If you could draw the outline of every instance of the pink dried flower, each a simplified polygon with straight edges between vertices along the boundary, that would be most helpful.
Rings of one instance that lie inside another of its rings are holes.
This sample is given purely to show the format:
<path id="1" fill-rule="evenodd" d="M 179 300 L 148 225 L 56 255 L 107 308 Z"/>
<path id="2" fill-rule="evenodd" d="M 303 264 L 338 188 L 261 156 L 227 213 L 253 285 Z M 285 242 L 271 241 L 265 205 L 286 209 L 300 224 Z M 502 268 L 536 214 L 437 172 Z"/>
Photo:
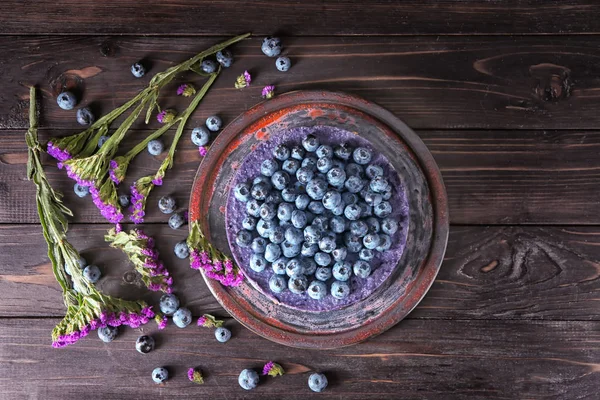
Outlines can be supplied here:
<path id="1" fill-rule="evenodd" d="M 163 123 L 167 123 L 172 122 L 177 115 L 177 113 L 173 110 L 162 110 L 157 116 L 157 118 L 158 122 Z"/>
<path id="2" fill-rule="evenodd" d="M 265 86 L 262 90 L 262 97 L 267 99 L 271 99 L 274 96 L 275 86 L 271 85 L 267 86 Z"/>
<path id="3" fill-rule="evenodd" d="M 199 149 L 199 153 L 203 158 L 207 153 L 207 148 L 204 146 L 200 146 Z"/>
<path id="4" fill-rule="evenodd" d="M 179 86 L 177 90 L 177 95 L 186 97 L 190 97 L 196 93 L 196 89 L 195 88 L 192 84 L 187 84 L 187 83 Z"/>
<path id="5" fill-rule="evenodd" d="M 268 361 L 263 368 L 263 375 L 267 375 L 275 377 L 276 376 L 280 376 L 284 374 L 285 372 L 283 368 L 279 364 L 272 362 L 274 361 Z"/>
<path id="6" fill-rule="evenodd" d="M 252 80 L 250 73 L 248 71 L 244 71 L 244 73 L 237 77 L 234 87 L 235 86 L 236 89 L 241 89 L 250 86 L 250 84 Z"/>
<path id="7" fill-rule="evenodd" d="M 188 379 L 193 382 L 199 384 L 203 384 L 204 382 L 203 377 L 200 371 L 194 368 L 189 368 L 188 373 Z"/>

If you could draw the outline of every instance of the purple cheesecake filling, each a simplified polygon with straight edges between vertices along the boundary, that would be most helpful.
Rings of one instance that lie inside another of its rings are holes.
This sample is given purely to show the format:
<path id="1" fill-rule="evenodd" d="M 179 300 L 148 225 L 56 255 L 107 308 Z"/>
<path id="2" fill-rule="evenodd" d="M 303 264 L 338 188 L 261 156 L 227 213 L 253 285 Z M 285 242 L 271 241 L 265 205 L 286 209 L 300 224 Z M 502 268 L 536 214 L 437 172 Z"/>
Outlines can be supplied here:
<path id="1" fill-rule="evenodd" d="M 270 138 L 259 144 L 256 149 L 244 158 L 230 184 L 230 188 L 234 188 L 238 183 L 251 181 L 260 174 L 260 167 L 263 160 L 272 157 L 271 153 L 273 148 L 281 143 L 290 146 L 299 145 L 308 134 L 315 135 L 322 144 L 334 146 L 345 143 L 353 147 L 366 147 L 374 151 L 371 163 L 381 166 L 384 170 L 384 175 L 394 187 L 390 201 L 394 212 L 389 216 L 398 222 L 400 228 L 392 237 L 392 247 L 384 252 L 376 252 L 375 258 L 370 262 L 372 269 L 371 275 L 365 279 L 352 276 L 349 281 L 351 292 L 349 296 L 340 300 L 335 298 L 329 294 L 322 300 L 311 299 L 306 293 L 299 295 L 286 290 L 278 295 L 270 291 L 268 282 L 273 273 L 269 265 L 263 272 L 258 273 L 249 268 L 249 262 L 252 252 L 250 248 L 240 248 L 235 241 L 235 234 L 242 229 L 241 223 L 246 215 L 245 203 L 236 200 L 231 189 L 228 195 L 225 220 L 228 240 L 234 259 L 252 285 L 275 302 L 289 307 L 306 311 L 323 311 L 339 309 L 367 298 L 388 278 L 397 265 L 405 248 L 408 228 L 408 206 L 405 189 L 398 174 L 386 157 L 375 151 L 367 140 L 351 132 L 335 127 L 322 125 L 313 127 L 298 127 L 272 133 Z M 352 263 L 357 259 L 357 255 L 349 253 L 347 260 Z M 333 280 L 327 281 L 328 289 Z M 309 277 L 309 282 L 316 277 Z"/>

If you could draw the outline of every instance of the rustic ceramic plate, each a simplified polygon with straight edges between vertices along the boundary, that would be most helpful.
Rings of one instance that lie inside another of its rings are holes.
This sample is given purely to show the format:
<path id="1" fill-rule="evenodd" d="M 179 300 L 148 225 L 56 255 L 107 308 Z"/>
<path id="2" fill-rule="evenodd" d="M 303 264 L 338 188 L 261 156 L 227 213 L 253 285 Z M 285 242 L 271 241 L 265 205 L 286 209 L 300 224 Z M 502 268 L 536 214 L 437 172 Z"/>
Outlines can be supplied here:
<path id="1" fill-rule="evenodd" d="M 207 237 L 221 250 L 231 256 L 225 229 L 225 207 L 233 176 L 244 157 L 273 132 L 301 126 L 329 125 L 354 132 L 370 141 L 373 148 L 384 155 L 400 175 L 407 194 L 409 209 L 409 227 L 406 246 L 398 265 L 384 283 L 365 299 L 338 310 L 319 312 L 303 311 L 277 304 L 246 281 L 239 287 L 229 288 L 205 277 L 206 283 L 217 300 L 235 319 L 256 333 L 268 339 L 288 346 L 312 348 L 334 348 L 355 344 L 381 333 L 403 319 L 421 300 L 433 282 L 443 259 L 448 237 L 448 220 L 447 197 L 440 173 L 431 155 L 424 144 L 410 128 L 388 111 L 359 97 L 341 93 L 317 91 L 299 91 L 281 95 L 258 105 L 238 117 L 219 134 L 201 164 L 193 186 L 190 203 L 190 220 L 199 221 Z"/>

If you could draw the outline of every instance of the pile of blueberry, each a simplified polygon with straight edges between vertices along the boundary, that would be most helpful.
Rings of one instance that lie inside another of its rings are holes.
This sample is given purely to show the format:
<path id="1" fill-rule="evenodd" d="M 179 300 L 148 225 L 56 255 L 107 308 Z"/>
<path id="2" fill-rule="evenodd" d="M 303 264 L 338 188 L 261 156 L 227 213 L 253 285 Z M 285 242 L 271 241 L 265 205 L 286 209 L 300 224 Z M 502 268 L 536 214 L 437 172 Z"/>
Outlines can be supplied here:
<path id="1" fill-rule="evenodd" d="M 316 136 L 307 135 L 298 146 L 277 145 L 272 152 L 274 158 L 263 160 L 259 174 L 251 183 L 240 183 L 234 187 L 234 198 L 245 203 L 246 215 L 242 222 L 242 228 L 236 235 L 236 245 L 252 249 L 249 266 L 255 272 L 262 273 L 270 267 L 273 272 L 268 285 L 273 293 L 280 293 L 287 289 L 294 294 L 308 294 L 312 299 L 321 300 L 329 293 L 336 299 L 345 299 L 350 293 L 349 279 L 353 276 L 364 279 L 371 274 L 373 260 L 378 252 L 384 252 L 392 247 L 392 237 L 398 228 L 398 223 L 390 216 L 393 210 L 390 201 L 393 189 L 381 166 L 372 163 L 373 153 L 365 147 L 353 148 L 345 144 L 334 147 L 320 143 Z"/>

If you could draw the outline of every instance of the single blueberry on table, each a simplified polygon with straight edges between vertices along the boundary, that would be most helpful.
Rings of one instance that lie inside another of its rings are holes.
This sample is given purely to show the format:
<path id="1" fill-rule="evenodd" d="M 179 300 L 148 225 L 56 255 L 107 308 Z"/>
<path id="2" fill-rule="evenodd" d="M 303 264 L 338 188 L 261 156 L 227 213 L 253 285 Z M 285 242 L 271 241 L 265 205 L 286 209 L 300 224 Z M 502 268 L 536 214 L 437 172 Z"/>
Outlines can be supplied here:
<path id="1" fill-rule="evenodd" d="M 219 343 L 224 343 L 230 340 L 232 335 L 230 330 L 226 328 L 222 327 L 218 327 L 215 331 L 215 337 Z"/>
<path id="2" fill-rule="evenodd" d="M 245 248 L 250 246 L 252 242 L 252 234 L 247 230 L 240 230 L 237 234 L 235 239 L 236 243 L 239 247 Z"/>
<path id="3" fill-rule="evenodd" d="M 202 71 L 208 74 L 211 74 L 217 71 L 218 66 L 216 62 L 210 59 L 206 59 L 202 61 L 201 66 Z"/>
<path id="4" fill-rule="evenodd" d="M 318 178 L 314 178 L 307 184 L 306 189 L 307 194 L 314 200 L 322 200 L 327 190 L 328 186 L 326 181 L 322 179 Z"/>
<path id="5" fill-rule="evenodd" d="M 274 293 L 282 293 L 287 287 L 287 281 L 285 277 L 281 275 L 277 274 L 275 274 L 270 277 L 269 282 L 269 286 L 270 290 Z"/>
<path id="6" fill-rule="evenodd" d="M 335 208 L 342 202 L 342 197 L 341 195 L 338 191 L 330 190 L 325 193 L 325 194 L 322 200 L 322 203 L 325 208 L 329 210 L 333 210 Z"/>
<path id="7" fill-rule="evenodd" d="M 265 37 L 261 45 L 261 50 L 266 56 L 270 57 L 274 57 L 278 56 L 281 52 L 282 48 L 282 44 L 280 39 L 276 37 Z"/>
<path id="8" fill-rule="evenodd" d="M 250 267 L 253 271 L 257 272 L 261 272 L 266 268 L 267 262 L 267 261 L 262 255 L 258 254 L 253 254 L 250 259 Z"/>
<path id="9" fill-rule="evenodd" d="M 227 49 L 223 49 L 223 50 L 217 52 L 216 55 L 216 59 L 219 64 L 225 68 L 229 68 L 232 64 L 234 60 L 234 58 L 232 52 Z"/>
<path id="10" fill-rule="evenodd" d="M 384 218 L 381 222 L 381 230 L 386 234 L 391 236 L 392 235 L 396 233 L 398 229 L 398 224 L 394 219 L 390 218 Z"/>
<path id="11" fill-rule="evenodd" d="M 95 120 L 95 117 L 89 107 L 82 107 L 77 110 L 76 117 L 77 121 L 80 125 L 87 126 L 91 125 Z"/>
<path id="12" fill-rule="evenodd" d="M 322 237 L 319 242 L 319 249 L 323 252 L 327 253 L 331 253 L 334 249 L 335 251 L 336 245 L 335 236 L 325 235 L 327 236 Z"/>
<path id="13" fill-rule="evenodd" d="M 279 164 L 276 160 L 272 159 L 266 159 L 262 162 L 261 167 L 261 174 L 265 176 L 270 177 L 280 168 Z"/>
<path id="14" fill-rule="evenodd" d="M 118 200 L 121 207 L 127 207 L 130 203 L 130 199 L 128 195 L 123 194 L 118 197 Z"/>
<path id="15" fill-rule="evenodd" d="M 360 278 L 367 278 L 371 273 L 371 267 L 369 263 L 363 260 L 359 260 L 354 263 L 353 268 L 354 275 L 355 275 Z"/>
<path id="16" fill-rule="evenodd" d="M 242 227 L 247 230 L 251 231 L 255 230 L 257 222 L 257 218 L 253 217 L 254 216 L 247 215 L 242 221 Z"/>
<path id="17" fill-rule="evenodd" d="M 291 277 L 304 274 L 304 265 L 301 259 L 299 258 L 291 258 L 286 265 L 286 272 L 287 276 Z"/>
<path id="18" fill-rule="evenodd" d="M 307 289 L 308 285 L 308 281 L 306 276 L 302 275 L 297 275 L 290 277 L 290 278 L 288 282 L 288 288 L 292 293 L 296 294 L 300 294 L 304 293 Z"/>
<path id="19" fill-rule="evenodd" d="M 289 57 L 278 57 L 276 61 L 276 67 L 279 71 L 284 72 L 288 71 L 291 66 L 291 61 Z"/>
<path id="20" fill-rule="evenodd" d="M 327 267 L 318 267 L 316 270 L 315 275 L 316 279 L 317 279 L 324 282 L 328 280 L 332 277 L 332 273 L 331 268 Z"/>
<path id="21" fill-rule="evenodd" d="M 289 260 L 289 259 L 285 257 L 281 257 L 276 260 L 272 262 L 271 266 L 274 273 L 278 275 L 286 275 L 286 267 Z"/>
<path id="22" fill-rule="evenodd" d="M 77 104 L 77 100 L 74 94 L 71 92 L 66 91 L 61 93 L 57 96 L 57 100 L 56 100 L 59 107 L 64 110 L 69 110 L 73 109 L 76 105 Z"/>
<path id="23" fill-rule="evenodd" d="M 282 166 L 282 170 L 286 172 L 292 176 L 294 176 L 301 165 L 300 161 L 295 159 L 288 159 L 283 162 Z"/>
<path id="24" fill-rule="evenodd" d="M 282 252 L 285 257 L 289 258 L 293 258 L 299 255 L 301 250 L 301 245 L 294 245 L 288 242 L 289 241 L 285 241 L 281 243 Z"/>
<path id="25" fill-rule="evenodd" d="M 160 155 L 164 150 L 164 146 L 161 140 L 157 139 L 153 140 L 152 140 L 148 143 L 147 148 L 148 151 L 151 155 L 156 156 Z"/>
<path id="26" fill-rule="evenodd" d="M 180 306 L 180 302 L 178 298 L 173 294 L 165 294 L 160 297 L 159 303 L 159 307 L 161 312 L 166 315 L 171 315 L 175 313 Z"/>
<path id="27" fill-rule="evenodd" d="M 74 186 L 74 192 L 78 197 L 82 198 L 88 195 L 89 193 L 89 187 L 80 185 L 81 184 L 75 183 Z"/>
<path id="28" fill-rule="evenodd" d="M 302 145 L 306 151 L 310 152 L 314 152 L 319 148 L 320 144 L 317 138 L 313 135 L 309 135 L 302 140 Z"/>
<path id="29" fill-rule="evenodd" d="M 361 216 L 361 209 L 358 205 L 354 204 L 350 204 L 345 207 L 344 212 L 345 217 L 349 220 L 352 221 L 358 220 Z"/>
<path id="30" fill-rule="evenodd" d="M 283 161 L 287 160 L 290 156 L 290 149 L 286 146 L 282 144 L 279 144 L 273 149 L 272 154 L 275 158 L 281 161 Z"/>
<path id="31" fill-rule="evenodd" d="M 173 315 L 173 323 L 180 328 L 184 328 L 189 325 L 192 321 L 192 315 L 190 310 L 184 307 L 180 307 Z"/>
<path id="32" fill-rule="evenodd" d="M 147 335 L 142 335 L 137 338 L 136 343 L 136 349 L 139 353 L 146 354 L 154 350 L 155 346 L 155 341 L 151 336 Z"/>
<path id="33" fill-rule="evenodd" d="M 314 174 L 313 169 L 307 166 L 303 166 L 297 170 L 295 174 L 298 181 L 299 182 L 303 184 L 308 184 L 313 178 Z"/>
<path id="34" fill-rule="evenodd" d="M 377 217 L 384 218 L 390 215 L 392 211 L 392 207 L 390 203 L 388 201 L 384 201 L 374 207 L 374 212 Z"/>
<path id="35" fill-rule="evenodd" d="M 253 370 L 249 369 L 244 369 L 240 374 L 238 378 L 238 382 L 241 387 L 246 390 L 251 390 L 257 387 L 259 380 L 259 376 L 257 372 Z"/>
<path id="36" fill-rule="evenodd" d="M 77 261 L 77 267 L 81 269 L 84 269 L 87 265 L 87 261 L 81 255 Z M 71 273 L 67 263 L 65 262 L 64 266 L 66 274 L 70 276 L 71 276 Z"/>
<path id="37" fill-rule="evenodd" d="M 290 221 L 294 208 L 292 204 L 288 203 L 282 203 L 278 205 L 277 215 L 278 219 L 282 221 Z"/>
<path id="38" fill-rule="evenodd" d="M 314 257 L 315 262 L 320 266 L 328 266 L 331 262 L 331 255 L 327 253 L 323 252 L 317 252 Z"/>
<path id="39" fill-rule="evenodd" d="M 247 202 L 250 198 L 251 197 L 250 190 L 250 185 L 246 183 L 240 183 L 235 186 L 234 191 L 234 197 L 238 200 L 243 202 Z"/>
<path id="40" fill-rule="evenodd" d="M 253 253 L 260 254 L 264 253 L 267 245 L 267 242 L 265 238 L 261 237 L 257 237 L 252 240 L 250 247 L 253 252 Z M 243 232 L 245 231 L 240 231 Z"/>
<path id="41" fill-rule="evenodd" d="M 294 188 L 290 187 L 287 187 L 281 191 L 281 195 L 283 200 L 287 202 L 294 202 L 298 195 L 298 191 Z"/>
<path id="42" fill-rule="evenodd" d="M 174 212 L 176 208 L 176 202 L 174 197 L 169 195 L 160 198 L 158 202 L 158 207 L 161 212 L 165 214 L 170 214 Z"/>
<path id="43" fill-rule="evenodd" d="M 118 334 L 118 327 L 114 327 L 109 325 L 107 326 L 98 328 L 98 336 L 102 341 L 107 343 L 111 342 L 115 339 Z"/>
<path id="44" fill-rule="evenodd" d="M 328 383 L 328 381 L 325 375 L 320 373 L 314 373 L 309 376 L 308 383 L 308 385 L 311 390 L 315 392 L 321 392 L 327 387 Z"/>
<path id="45" fill-rule="evenodd" d="M 392 244 L 391 237 L 386 234 L 380 234 L 379 236 L 380 240 L 379 244 L 376 248 L 377 251 L 382 252 L 390 249 Z"/>
<path id="46" fill-rule="evenodd" d="M 308 208 L 309 212 L 310 212 L 315 215 L 321 215 L 325 213 L 325 208 L 322 202 L 314 200 L 309 202 Z"/>
<path id="47" fill-rule="evenodd" d="M 155 383 L 159 384 L 167 380 L 169 375 L 167 369 L 163 367 L 157 367 L 159 368 L 155 368 L 152 372 L 152 378 Z"/>
<path id="48" fill-rule="evenodd" d="M 332 273 L 334 278 L 339 281 L 345 281 L 349 280 L 352 273 L 352 267 L 350 263 L 346 261 L 341 261 L 335 263 L 332 269 Z"/>
<path id="49" fill-rule="evenodd" d="M 270 243 L 265 246 L 264 256 L 265 260 L 272 263 L 279 259 L 280 259 L 282 253 L 281 248 L 278 244 L 272 243 Z"/>
<path id="50" fill-rule="evenodd" d="M 270 242 L 274 244 L 278 244 L 282 243 L 285 239 L 285 230 L 283 227 L 279 226 L 275 226 L 269 233 L 269 234 L 268 238 Z"/>
<path id="51" fill-rule="evenodd" d="M 330 219 L 330 226 L 332 231 L 336 233 L 341 233 L 345 231 L 346 229 L 346 220 L 341 216 L 335 216 Z"/>
<path id="52" fill-rule="evenodd" d="M 263 203 L 260 208 L 259 213 L 261 219 L 266 220 L 272 220 L 277 216 L 277 212 L 274 205 L 271 203 Z"/>
<path id="53" fill-rule="evenodd" d="M 179 258 L 182 259 L 189 257 L 189 249 L 185 240 L 182 240 L 175 245 L 174 250 L 175 255 Z"/>
<path id="54" fill-rule="evenodd" d="M 304 228 L 307 224 L 307 217 L 305 212 L 300 210 L 295 210 L 292 212 L 291 221 L 292 225 L 296 228 L 300 229 Z M 303 236 L 302 239 L 303 241 Z"/>
<path id="55" fill-rule="evenodd" d="M 317 170 L 317 164 L 318 160 L 316 157 L 312 156 L 309 155 L 303 159 L 301 163 L 301 167 L 305 167 L 310 168 L 313 172 Z"/>
<path id="56" fill-rule="evenodd" d="M 83 275 L 86 280 L 91 283 L 97 283 L 101 276 L 101 272 L 99 268 L 95 265 L 89 265 L 85 267 L 83 271 Z"/>
<path id="57" fill-rule="evenodd" d="M 346 173 L 343 168 L 338 167 L 334 167 L 327 171 L 327 180 L 330 185 L 337 187 L 341 187 L 345 183 L 346 177 Z"/>
<path id="58" fill-rule="evenodd" d="M 186 223 L 186 219 L 184 213 L 174 213 L 169 217 L 168 224 L 170 228 L 176 230 L 178 229 Z"/>
<path id="59" fill-rule="evenodd" d="M 258 234 L 264 238 L 268 238 L 270 234 L 270 232 L 274 229 L 276 225 L 276 221 L 272 220 L 268 220 L 260 219 L 257 224 L 256 230 Z"/>
<path id="60" fill-rule="evenodd" d="M 326 173 L 330 170 L 331 170 L 333 166 L 333 162 L 331 158 L 326 157 L 322 157 L 317 160 L 317 167 L 318 171 L 322 173 Z"/>
<path id="61" fill-rule="evenodd" d="M 215 115 L 208 117 L 205 123 L 206 127 L 211 131 L 216 132 L 220 130 L 222 126 L 222 121 L 220 117 L 216 115 Z"/>
<path id="62" fill-rule="evenodd" d="M 311 201 L 310 197 L 305 194 L 301 194 L 296 197 L 295 201 L 295 205 L 298 210 L 305 210 L 308 206 Z"/>
<path id="63" fill-rule="evenodd" d="M 310 283 L 307 292 L 309 296 L 310 297 L 316 300 L 320 300 L 324 298 L 327 294 L 328 290 L 327 289 L 327 285 L 323 282 L 319 280 L 315 280 Z"/>
<path id="64" fill-rule="evenodd" d="M 335 262 L 343 261 L 346 259 L 347 255 L 347 249 L 344 247 L 337 247 L 337 248 L 333 250 L 331 254 Z"/>
<path id="65" fill-rule="evenodd" d="M 303 148 L 300 146 L 293 146 L 291 150 L 291 156 L 293 159 L 300 160 L 300 161 L 304 158 L 305 152 L 304 148 Z"/>
<path id="66" fill-rule="evenodd" d="M 209 131 L 206 127 L 203 126 L 199 127 L 193 128 L 191 135 L 191 139 L 194 145 L 198 146 L 198 147 L 207 145 L 210 139 L 210 133 Z"/>
<path id="67" fill-rule="evenodd" d="M 331 286 L 331 295 L 337 299 L 343 299 L 347 297 L 350 293 L 350 287 L 348 283 L 347 282 L 339 281 L 334 281 Z"/>
<path id="68" fill-rule="evenodd" d="M 359 254 L 359 258 L 364 261 L 371 261 L 374 257 L 374 251 L 371 249 L 364 248 L 360 250 Z"/>
<path id="69" fill-rule="evenodd" d="M 143 77 L 145 75 L 146 71 L 145 67 L 143 66 L 141 62 L 137 62 L 131 65 L 131 73 L 135 76 L 133 77 L 139 78 Z"/>
<path id="70" fill-rule="evenodd" d="M 290 175 L 287 172 L 283 171 L 276 171 L 271 178 L 272 183 L 274 188 L 278 190 L 282 190 L 287 186 L 288 186 L 291 181 Z"/>
<path id="71" fill-rule="evenodd" d="M 380 238 L 379 234 L 375 233 L 370 233 L 366 235 L 365 235 L 362 241 L 365 248 L 370 249 L 374 249 L 378 246 L 380 242 Z"/>

